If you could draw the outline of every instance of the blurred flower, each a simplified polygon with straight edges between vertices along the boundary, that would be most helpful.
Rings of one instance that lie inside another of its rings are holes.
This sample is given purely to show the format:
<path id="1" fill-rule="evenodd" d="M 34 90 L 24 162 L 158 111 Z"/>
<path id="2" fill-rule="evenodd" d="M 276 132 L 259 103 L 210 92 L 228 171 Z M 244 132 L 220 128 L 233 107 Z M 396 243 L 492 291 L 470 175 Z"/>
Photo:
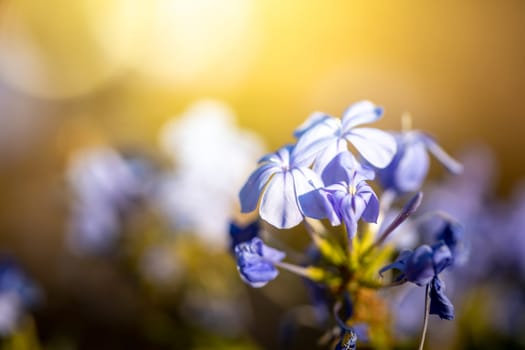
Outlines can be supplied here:
<path id="1" fill-rule="evenodd" d="M 262 143 L 256 135 L 238 128 L 234 122 L 235 118 L 233 112 L 223 103 L 211 100 L 204 100 L 194 104 L 181 116 L 168 122 L 163 128 L 160 135 L 161 148 L 171 157 L 174 164 L 174 170 L 165 174 L 158 184 L 155 193 L 156 203 L 176 230 L 191 232 L 198 235 L 211 246 L 221 249 L 228 245 L 226 232 L 237 201 L 237 194 L 246 174 L 253 168 L 254 160 L 263 153 Z"/>
<path id="2" fill-rule="evenodd" d="M 154 284 L 158 284 L 163 285 L 175 283 L 180 281 L 184 268 L 184 266 L 173 250 L 164 245 L 158 244 L 147 248 L 140 258 L 139 264 L 139 268 L 146 280 Z"/>
<path id="3" fill-rule="evenodd" d="M 368 222 L 376 222 L 379 212 L 379 202 L 373 190 L 365 181 L 374 179 L 374 174 L 372 170 L 361 168 L 351 153 L 347 152 L 341 152 L 332 161 L 328 163 L 323 172 L 322 177 L 326 187 L 320 188 L 301 196 L 300 201 L 301 205 L 306 216 L 317 219 L 328 218 L 333 226 L 340 225 L 341 221 L 345 223 L 349 237 L 352 239 L 357 231 L 357 222 L 361 218 Z"/>
<path id="4" fill-rule="evenodd" d="M 70 234 L 68 238 L 68 243 L 73 251 L 79 253 L 103 253 L 111 249 L 119 237 L 122 219 L 139 199 L 145 194 L 147 183 L 144 178 L 146 174 L 140 164 L 131 159 L 126 159 L 109 147 L 97 147 L 79 151 L 73 155 L 67 170 L 67 179 L 74 197 L 72 218 L 70 224 Z"/>
<path id="5" fill-rule="evenodd" d="M 391 162 L 383 169 L 378 169 L 378 175 L 383 188 L 393 190 L 399 192 L 409 192 L 416 191 L 420 189 L 427 175 L 429 166 L 429 158 L 427 152 L 431 152 L 450 172 L 456 174 L 460 173 L 462 169 L 462 165 L 452 158 L 427 134 L 419 131 L 409 131 L 395 134 L 395 139 L 397 143 L 397 151 Z"/>
<path id="6" fill-rule="evenodd" d="M 238 270 L 243 281 L 256 288 L 262 287 L 272 280 L 276 278 L 279 272 L 275 267 L 274 263 L 279 262 L 286 257 L 284 253 L 265 245 L 261 239 L 256 237 L 249 241 L 238 244 L 235 248 L 235 253 Z"/>
<path id="7" fill-rule="evenodd" d="M 286 146 L 273 153 L 265 156 L 259 162 L 260 166 L 251 175 L 240 191 L 241 211 L 245 213 L 255 210 L 260 197 L 261 201 L 259 211 L 261 218 L 277 228 L 290 228 L 299 224 L 304 219 L 298 198 L 303 194 L 320 186 L 322 183 L 318 175 L 308 168 L 296 163 L 292 155 L 293 146 Z"/>
<path id="8" fill-rule="evenodd" d="M 0 261 L 0 336 L 6 336 L 15 331 L 26 311 L 40 300 L 41 296 L 41 291 L 17 265 L 11 260 L 3 257 Z"/>
<path id="9" fill-rule="evenodd" d="M 389 134 L 374 128 L 355 128 L 360 125 L 373 122 L 379 119 L 383 113 L 382 109 L 367 101 L 362 101 L 352 105 L 346 110 L 341 119 L 317 113 L 313 114 L 295 133 L 298 138 L 297 145 L 292 156 L 296 158 L 298 163 L 309 165 L 314 163 L 314 170 L 320 174 L 324 168 L 338 153 L 348 150 L 348 142 L 352 144 L 369 163 L 379 168 L 387 166 L 396 152 L 396 144 L 394 138 Z"/>

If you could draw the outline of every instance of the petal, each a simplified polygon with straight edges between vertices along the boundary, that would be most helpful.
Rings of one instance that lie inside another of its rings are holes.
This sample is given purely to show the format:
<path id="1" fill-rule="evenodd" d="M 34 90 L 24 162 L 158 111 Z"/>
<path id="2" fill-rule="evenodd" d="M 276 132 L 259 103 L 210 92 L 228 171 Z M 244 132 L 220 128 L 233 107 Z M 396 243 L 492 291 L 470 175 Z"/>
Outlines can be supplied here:
<path id="1" fill-rule="evenodd" d="M 323 151 L 319 152 L 317 156 L 314 161 L 313 169 L 317 174 L 322 174 L 327 165 L 340 153 L 348 153 L 348 144 L 346 140 L 341 138 L 333 139 L 333 142 L 327 143 Z"/>
<path id="2" fill-rule="evenodd" d="M 399 255 L 397 259 L 392 263 L 384 267 L 380 270 L 379 269 L 379 273 L 382 277 L 382 274 L 386 271 L 390 269 L 395 269 L 403 273 L 404 273 L 406 268 L 406 264 L 409 258 L 413 253 L 413 251 L 411 250 L 403 250 Z"/>
<path id="3" fill-rule="evenodd" d="M 367 222 L 372 223 L 376 223 L 379 215 L 380 206 L 379 201 L 375 194 L 375 193 L 372 192 L 369 199 L 365 210 L 362 215 L 362 219 Z"/>
<path id="4" fill-rule="evenodd" d="M 301 195 L 306 193 L 314 189 L 322 187 L 323 183 L 321 179 L 317 173 L 308 168 L 302 167 L 300 168 L 295 168 L 290 171 L 293 178 L 294 186 L 295 190 L 295 194 L 297 198 Z"/>
<path id="5" fill-rule="evenodd" d="M 261 166 L 252 173 L 247 181 L 240 191 L 239 196 L 241 207 L 241 212 L 246 213 L 250 212 L 256 209 L 259 198 L 263 189 L 272 175 L 280 171 L 280 169 L 273 164 L 266 164 Z"/>
<path id="6" fill-rule="evenodd" d="M 369 128 L 357 128 L 345 133 L 345 138 L 351 143 L 352 143 L 362 156 L 373 166 L 379 168 L 384 168 L 390 163 L 396 153 L 397 147 L 394 137 L 387 133 L 377 129 Z"/>
<path id="7" fill-rule="evenodd" d="M 442 319 L 450 320 L 454 319 L 455 314 L 453 305 L 449 299 L 444 292 L 444 284 L 437 276 L 431 281 L 430 296 L 430 309 L 429 313 L 437 315 Z"/>
<path id="8" fill-rule="evenodd" d="M 431 247 L 427 245 L 422 245 L 414 250 L 413 254 L 408 258 L 405 272 L 407 280 L 417 285 L 422 286 L 428 284 L 432 279 L 435 275 L 433 260 L 433 251 Z"/>
<path id="9" fill-rule="evenodd" d="M 294 137 L 299 138 L 311 129 L 315 127 L 316 125 L 324 122 L 333 117 L 330 116 L 322 112 L 314 112 L 308 117 L 306 121 L 301 124 L 293 133 Z"/>
<path id="10" fill-rule="evenodd" d="M 451 252 L 447 245 L 442 242 L 440 242 L 432 247 L 433 251 L 433 259 L 434 271 L 435 275 L 439 274 L 442 271 L 447 267 L 451 265 L 453 261 L 453 257 Z"/>
<path id="11" fill-rule="evenodd" d="M 383 111 L 382 107 L 378 107 L 371 102 L 366 100 L 364 101 L 358 102 L 352 105 L 344 112 L 342 117 L 343 129 L 346 131 L 358 125 L 369 123 L 373 122 L 381 118 Z"/>
<path id="12" fill-rule="evenodd" d="M 325 150 L 328 146 L 339 138 L 338 136 L 341 132 L 341 123 L 339 119 L 331 117 L 325 119 L 321 122 L 319 122 L 314 125 L 298 139 L 297 143 L 292 153 L 293 165 L 296 166 L 310 166 L 318 155 Z"/>
<path id="13" fill-rule="evenodd" d="M 293 227 L 299 224 L 303 219 L 297 200 L 295 193 L 295 187 L 293 178 L 290 172 L 276 173 L 270 180 L 263 194 L 259 211 L 262 219 L 277 228 L 284 229 Z"/>
<path id="14" fill-rule="evenodd" d="M 344 182 L 348 184 L 352 183 L 352 182 L 358 163 L 354 156 L 349 152 L 340 152 L 327 164 L 322 173 L 322 179 L 325 184 L 328 185 Z"/>
<path id="15" fill-rule="evenodd" d="M 243 281 L 248 284 L 255 288 L 259 288 L 264 286 L 270 281 L 274 279 L 278 276 L 278 270 L 270 263 L 262 261 L 255 264 L 242 267 L 238 266 L 238 270 Z"/>
<path id="16" fill-rule="evenodd" d="M 346 227 L 349 238 L 352 239 L 355 235 L 357 231 L 357 222 L 360 216 L 366 205 L 360 198 L 355 198 L 348 194 L 343 200 L 341 206 L 341 215 Z"/>
<path id="17" fill-rule="evenodd" d="M 284 259 L 286 255 L 285 253 L 281 251 L 268 246 L 264 244 L 262 246 L 262 255 L 264 259 L 273 262 L 278 262 Z"/>
<path id="18" fill-rule="evenodd" d="M 290 164 L 290 154 L 294 147 L 293 145 L 285 145 L 273 153 L 270 153 L 264 156 L 260 159 L 259 159 L 258 163 L 268 162 L 271 163 L 275 163 L 276 165 L 283 166 L 289 166 Z"/>
<path id="19" fill-rule="evenodd" d="M 337 213 L 334 209 L 333 203 L 330 199 L 333 195 L 332 193 L 327 191 L 323 189 L 318 189 L 309 192 L 299 197 L 299 201 L 303 212 L 305 216 L 316 219 L 321 219 L 328 218 L 332 226 L 340 225 L 340 220 Z"/>
<path id="20" fill-rule="evenodd" d="M 424 144 L 420 142 L 415 142 L 417 143 L 407 144 L 403 149 L 403 153 L 393 174 L 394 177 L 393 182 L 395 189 L 401 192 L 411 192 L 420 189 L 427 175 L 429 166 L 429 158 L 425 148 Z"/>
<path id="21" fill-rule="evenodd" d="M 426 134 L 421 133 L 421 137 L 423 141 L 428 149 L 447 170 L 454 174 L 458 174 L 462 172 L 463 168 L 462 164 L 454 159 L 441 148 L 433 138 Z"/>

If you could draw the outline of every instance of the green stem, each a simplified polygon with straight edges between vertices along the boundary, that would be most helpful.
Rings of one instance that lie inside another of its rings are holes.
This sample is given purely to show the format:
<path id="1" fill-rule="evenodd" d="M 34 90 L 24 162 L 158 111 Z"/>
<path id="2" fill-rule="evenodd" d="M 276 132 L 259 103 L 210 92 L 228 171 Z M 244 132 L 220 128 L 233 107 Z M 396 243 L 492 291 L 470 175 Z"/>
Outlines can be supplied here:
<path id="1" fill-rule="evenodd" d="M 307 268 L 292 264 L 284 262 L 274 261 L 275 262 L 271 262 L 276 266 L 295 274 L 315 281 L 316 280 L 312 275 L 311 271 Z"/>
<path id="2" fill-rule="evenodd" d="M 430 294 L 429 296 L 430 290 L 430 284 L 427 284 L 425 291 L 425 302 L 424 321 L 423 328 L 420 343 L 418 349 L 419 350 L 423 350 L 426 335 L 427 331 L 428 325 L 430 306 Z"/>

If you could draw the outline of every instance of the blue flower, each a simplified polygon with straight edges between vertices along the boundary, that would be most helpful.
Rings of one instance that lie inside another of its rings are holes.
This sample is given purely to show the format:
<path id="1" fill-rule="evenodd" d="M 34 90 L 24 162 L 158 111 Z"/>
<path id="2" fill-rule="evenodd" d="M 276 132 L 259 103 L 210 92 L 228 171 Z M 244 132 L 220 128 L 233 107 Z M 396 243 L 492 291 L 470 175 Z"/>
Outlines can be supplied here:
<path id="1" fill-rule="evenodd" d="M 25 306 L 28 307 L 37 303 L 40 298 L 40 290 L 33 282 L 14 261 L 8 258 L 2 258 L 0 261 L 0 294 L 8 293 L 12 293 L 17 295 Z"/>
<path id="2" fill-rule="evenodd" d="M 338 154 L 325 168 L 322 175 L 322 179 L 327 186 L 323 188 L 319 188 L 300 197 L 300 202 L 305 215 L 312 218 L 319 219 L 327 218 L 333 226 L 340 225 L 343 221 L 351 239 L 357 231 L 357 223 L 360 218 L 368 222 L 376 222 L 379 212 L 379 202 L 373 190 L 365 181 L 374 179 L 374 172 L 361 166 L 349 152 L 345 151 Z"/>
<path id="3" fill-rule="evenodd" d="M 15 331 L 26 311 L 40 300 L 41 294 L 40 290 L 20 268 L 20 267 L 7 257 L 0 260 L 0 335 L 5 336 L 11 334 Z"/>
<path id="4" fill-rule="evenodd" d="M 436 142 L 433 138 L 423 132 L 414 130 L 402 133 L 396 134 L 395 139 L 397 143 L 397 151 L 392 161 L 386 168 L 378 170 L 378 177 L 384 188 L 391 189 L 401 193 L 406 192 L 411 192 L 420 189 L 427 175 L 429 167 L 429 159 L 428 152 L 430 152 L 451 172 L 456 174 L 462 172 L 462 165 L 448 155 Z"/>
<path id="5" fill-rule="evenodd" d="M 382 168 L 388 165 L 396 152 L 396 142 L 390 134 L 373 128 L 356 128 L 356 126 L 378 120 L 382 114 L 382 109 L 367 101 L 362 101 L 354 104 L 348 108 L 340 119 L 319 113 L 315 113 L 301 126 L 296 130 L 295 136 L 299 138 L 293 154 L 298 161 L 314 165 L 314 171 L 321 173 L 324 168 L 338 153 L 348 150 L 348 143 L 351 143 L 366 160 L 375 167 Z"/>
<path id="6" fill-rule="evenodd" d="M 256 220 L 246 225 L 241 226 L 232 221 L 229 226 L 230 244 L 231 250 L 233 251 L 237 245 L 244 242 L 249 241 L 258 236 L 260 229 L 259 222 Z"/>
<path id="7" fill-rule="evenodd" d="M 299 196 L 323 184 L 318 175 L 302 163 L 296 161 L 292 154 L 293 146 L 285 146 L 277 151 L 262 158 L 259 162 L 260 166 L 253 172 L 240 192 L 241 212 L 246 213 L 255 210 L 260 199 L 259 214 L 263 220 L 276 227 L 282 229 L 290 228 L 299 224 L 304 218 L 298 199 Z"/>
<path id="8" fill-rule="evenodd" d="M 417 248 L 413 251 L 407 250 L 402 252 L 394 263 L 386 266 L 380 270 L 380 274 L 390 269 L 396 269 L 402 273 L 394 281 L 402 283 L 408 281 L 420 286 L 424 286 L 430 284 L 430 295 L 431 301 L 430 314 L 436 314 L 443 319 L 453 319 L 454 315 L 454 310 L 450 301 L 444 293 L 444 284 L 438 277 L 439 273 L 452 264 L 453 260 L 452 254 L 449 248 L 442 241 L 432 246 L 424 245 Z"/>
<path id="9" fill-rule="evenodd" d="M 255 288 L 262 287 L 272 280 L 276 278 L 278 274 L 278 271 L 273 264 L 279 262 L 285 257 L 285 253 L 265 245 L 261 239 L 256 237 L 249 241 L 243 242 L 234 247 L 238 270 L 243 281 Z"/>

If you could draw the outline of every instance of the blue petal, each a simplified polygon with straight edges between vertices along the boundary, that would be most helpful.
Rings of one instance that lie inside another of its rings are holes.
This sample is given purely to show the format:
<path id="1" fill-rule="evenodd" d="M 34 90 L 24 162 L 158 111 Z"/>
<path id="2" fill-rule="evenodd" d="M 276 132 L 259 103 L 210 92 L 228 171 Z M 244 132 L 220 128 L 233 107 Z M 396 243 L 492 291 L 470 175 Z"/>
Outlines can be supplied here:
<path id="1" fill-rule="evenodd" d="M 450 320 L 454 319 L 455 313 L 453 304 L 451 302 L 444 292 L 444 284 L 437 276 L 431 281 L 430 296 L 430 309 L 429 313 L 437 315 L 442 319 Z"/>
<path id="2" fill-rule="evenodd" d="M 422 245 L 414 250 L 411 256 L 408 258 L 406 266 L 405 273 L 407 280 L 419 286 L 422 286 L 428 284 L 436 274 L 435 272 L 433 260 L 433 251 L 431 247 L 427 245 Z"/>
<path id="3" fill-rule="evenodd" d="M 424 142 L 427 148 L 437 159 L 441 164 L 447 168 L 450 172 L 454 174 L 458 174 L 462 172 L 463 168 L 462 164 L 455 160 L 442 149 L 433 138 L 428 135 L 421 133 L 421 138 Z"/>
<path id="4" fill-rule="evenodd" d="M 453 260 L 452 252 L 450 250 L 447 245 L 442 242 L 436 244 L 432 247 L 433 251 L 433 259 L 434 271 L 435 275 L 439 274 L 439 273 L 452 264 Z"/>
<path id="5" fill-rule="evenodd" d="M 359 219 L 367 204 L 361 198 L 348 195 L 343 199 L 341 206 L 341 215 L 347 229 L 347 233 L 350 239 L 354 237 L 357 231 L 357 222 Z"/>
<path id="6" fill-rule="evenodd" d="M 345 138 L 351 143 L 352 143 L 362 156 L 373 166 L 379 168 L 385 168 L 392 160 L 397 150 L 397 146 L 393 136 L 380 130 L 371 128 L 359 128 L 353 129 L 344 133 Z"/>
<path id="7" fill-rule="evenodd" d="M 382 276 L 383 273 L 391 269 L 395 269 L 401 272 L 402 274 L 398 280 L 400 280 L 404 278 L 404 273 L 406 269 L 406 265 L 409 258 L 412 256 L 413 252 L 412 250 L 405 250 L 403 251 L 402 251 L 394 262 L 384 267 L 380 270 L 379 269 L 379 274 Z"/>
<path id="8" fill-rule="evenodd" d="M 348 130 L 358 125 L 369 123 L 373 122 L 381 118 L 383 112 L 382 108 L 375 106 L 372 102 L 368 101 L 362 101 L 354 104 L 349 107 L 344 113 L 342 118 L 343 128 L 344 130 Z"/>
<path id="9" fill-rule="evenodd" d="M 269 247 L 264 244 L 260 239 L 256 237 L 249 241 L 238 244 L 235 248 L 235 254 L 237 262 L 237 267 L 242 279 L 253 287 L 262 287 L 271 280 L 275 279 L 278 275 L 278 271 L 272 263 L 282 260 L 285 256 L 284 253 Z"/>
<path id="10" fill-rule="evenodd" d="M 252 173 L 247 181 L 240 191 L 239 196 L 241 207 L 241 212 L 246 213 L 250 212 L 256 209 L 261 193 L 271 176 L 281 170 L 273 164 L 264 164 L 257 169 Z"/>
<path id="11" fill-rule="evenodd" d="M 328 218 L 332 226 L 336 226 L 341 224 L 338 211 L 337 209 L 341 200 L 346 194 L 346 188 L 338 184 L 335 184 L 328 187 L 319 189 L 306 193 L 299 198 L 300 200 L 301 208 L 305 216 L 317 219 L 321 219 Z"/>
<path id="12" fill-rule="evenodd" d="M 339 139 L 339 135 L 341 132 L 341 123 L 339 119 L 331 117 L 324 119 L 314 125 L 298 139 L 297 143 L 292 153 L 292 156 L 294 160 L 294 164 L 298 166 L 310 166 L 317 157 L 328 147 Z"/>
<path id="13" fill-rule="evenodd" d="M 332 118 L 334 118 L 322 112 L 314 112 L 308 117 L 306 121 L 299 126 L 293 133 L 294 137 L 299 138 L 317 125 L 324 122 L 328 119 Z"/>
<path id="14" fill-rule="evenodd" d="M 326 144 L 325 148 L 320 152 L 319 152 L 314 160 L 313 170 L 318 174 L 322 174 L 327 165 L 340 153 L 348 153 L 348 144 L 346 140 L 341 138 L 334 138 L 332 142 Z"/>
<path id="15" fill-rule="evenodd" d="M 370 197 L 368 200 L 366 208 L 362 215 L 362 219 L 367 222 L 372 223 L 376 223 L 379 215 L 380 206 L 379 201 L 374 192 L 372 192 L 372 189 L 367 185 L 368 188 L 370 188 Z"/>
<path id="16" fill-rule="evenodd" d="M 402 150 L 403 152 L 392 175 L 394 176 L 393 182 L 396 190 L 402 192 L 411 192 L 420 189 L 427 175 L 429 166 L 429 158 L 425 148 L 424 144 L 420 142 L 406 144 Z"/>
<path id="17" fill-rule="evenodd" d="M 349 152 L 340 152 L 327 164 L 322 173 L 322 179 L 325 184 L 328 185 L 344 182 L 348 184 L 352 183 L 353 178 L 356 172 L 359 165 L 357 161 L 353 155 Z"/>

